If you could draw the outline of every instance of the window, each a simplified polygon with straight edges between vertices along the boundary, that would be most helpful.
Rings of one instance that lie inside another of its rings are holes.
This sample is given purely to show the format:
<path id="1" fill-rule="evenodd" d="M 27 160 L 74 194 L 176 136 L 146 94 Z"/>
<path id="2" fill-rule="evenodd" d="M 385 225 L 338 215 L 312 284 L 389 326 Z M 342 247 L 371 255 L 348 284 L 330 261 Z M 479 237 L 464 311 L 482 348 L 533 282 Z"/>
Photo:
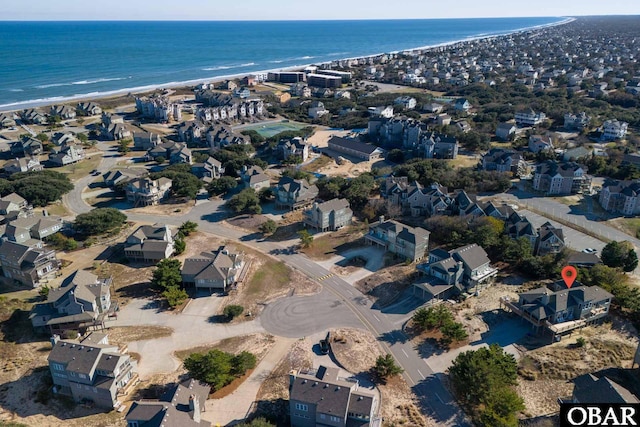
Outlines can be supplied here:
<path id="1" fill-rule="evenodd" d="M 332 422 L 336 422 L 336 423 L 341 421 L 341 418 L 340 417 L 330 416 L 330 421 Z"/>
<path id="2" fill-rule="evenodd" d="M 54 370 L 60 371 L 64 371 L 64 366 L 60 364 L 56 363 L 52 363 L 52 366 Z"/>
<path id="3" fill-rule="evenodd" d="M 297 410 L 307 412 L 308 410 L 308 405 L 304 404 L 296 403 L 295 407 L 296 409 Z"/>
<path id="4" fill-rule="evenodd" d="M 82 379 L 86 379 L 87 377 L 87 375 L 80 373 L 79 372 L 78 377 Z"/>

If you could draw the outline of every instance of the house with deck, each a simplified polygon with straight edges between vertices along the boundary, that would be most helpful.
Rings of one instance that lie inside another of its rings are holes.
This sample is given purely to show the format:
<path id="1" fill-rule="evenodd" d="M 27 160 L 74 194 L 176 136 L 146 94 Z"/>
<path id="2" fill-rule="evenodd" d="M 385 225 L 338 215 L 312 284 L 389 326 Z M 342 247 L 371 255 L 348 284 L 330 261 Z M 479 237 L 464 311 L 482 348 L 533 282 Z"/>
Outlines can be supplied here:
<path id="1" fill-rule="evenodd" d="M 182 280 L 185 286 L 192 286 L 198 289 L 205 289 L 209 291 L 220 291 L 224 292 L 236 284 L 240 277 L 243 267 L 245 263 L 243 254 L 239 252 L 233 252 L 227 246 L 222 246 L 217 251 L 210 253 L 205 251 L 199 255 L 185 259 L 183 267 L 181 272 Z"/>
<path id="2" fill-rule="evenodd" d="M 316 370 L 299 371 L 295 370 L 290 373 L 289 390 L 289 409 L 292 427 L 337 426 L 335 427 L 380 425 L 381 420 L 376 418 L 377 411 L 379 404 L 377 397 L 369 391 L 361 389 L 358 381 L 354 379 L 341 377 L 339 368 L 321 366 Z"/>
<path id="3" fill-rule="evenodd" d="M 243 165 L 243 169 L 241 172 L 241 179 L 245 187 L 254 189 L 257 192 L 264 188 L 270 188 L 270 177 L 264 173 L 264 171 L 261 167 L 257 166 L 253 166 L 249 168 Z"/>
<path id="4" fill-rule="evenodd" d="M 366 244 L 379 246 L 384 248 L 387 251 L 414 262 L 421 260 L 427 252 L 429 240 L 429 232 L 421 227 L 411 227 L 394 220 L 386 220 L 382 215 L 378 221 L 370 224 L 369 231 L 364 237 Z"/>
<path id="5" fill-rule="evenodd" d="M 102 279 L 86 270 L 77 270 L 64 279 L 59 288 L 51 288 L 45 302 L 34 305 L 29 317 L 34 330 L 42 332 L 52 332 L 70 330 L 84 331 L 92 327 L 104 327 L 104 318 L 112 306 L 111 291 L 112 277 Z"/>
<path id="6" fill-rule="evenodd" d="M 39 247 L 33 247 L 26 244 L 4 240 L 0 245 L 0 264 L 3 276 L 25 286 L 32 287 L 38 287 L 44 281 L 55 276 L 61 265 L 56 256 L 56 251 Z"/>
<path id="7" fill-rule="evenodd" d="M 304 208 L 310 206 L 315 200 L 318 195 L 319 190 L 315 184 L 310 184 L 304 179 L 299 180 L 288 177 L 282 177 L 278 183 L 275 192 L 275 198 L 276 208 L 282 209 L 295 210 Z"/>
<path id="8" fill-rule="evenodd" d="M 421 273 L 421 277 L 413 286 L 414 295 L 418 295 L 423 299 L 438 298 L 444 299 L 451 296 L 467 292 L 477 292 L 491 284 L 491 279 L 497 275 L 497 269 L 492 266 L 485 250 L 476 244 L 471 244 L 449 251 L 438 249 L 431 251 L 428 257 L 428 261 L 417 266 L 417 270 Z"/>
<path id="9" fill-rule="evenodd" d="M 124 252 L 127 259 L 134 262 L 141 262 L 156 263 L 163 259 L 169 258 L 174 253 L 174 241 L 172 233 L 168 225 L 156 224 L 152 225 L 144 225 L 139 227 L 126 239 L 124 247 Z"/>
<path id="10" fill-rule="evenodd" d="M 137 178 L 130 181 L 126 184 L 125 193 L 128 201 L 134 204 L 134 206 L 148 206 L 157 204 L 161 201 L 169 197 L 172 185 L 172 180 L 165 177 L 158 178 L 157 181 L 147 177 L 145 178 Z"/>
<path id="11" fill-rule="evenodd" d="M 315 203 L 307 210 L 303 211 L 303 219 L 304 225 L 320 231 L 335 231 L 352 223 L 353 212 L 350 208 L 349 202 L 345 199 L 339 198 L 335 198 L 323 203 Z"/>
<path id="12" fill-rule="evenodd" d="M 60 340 L 57 334 L 52 340 L 53 347 L 48 357 L 49 368 L 53 382 L 53 393 L 72 397 L 75 402 L 91 404 L 109 410 L 117 408 L 121 405 L 120 399 L 123 399 L 137 379 L 137 364 L 124 349 L 116 345 L 109 344 L 108 336 L 104 334 L 93 333 L 81 341 L 71 340 Z"/>

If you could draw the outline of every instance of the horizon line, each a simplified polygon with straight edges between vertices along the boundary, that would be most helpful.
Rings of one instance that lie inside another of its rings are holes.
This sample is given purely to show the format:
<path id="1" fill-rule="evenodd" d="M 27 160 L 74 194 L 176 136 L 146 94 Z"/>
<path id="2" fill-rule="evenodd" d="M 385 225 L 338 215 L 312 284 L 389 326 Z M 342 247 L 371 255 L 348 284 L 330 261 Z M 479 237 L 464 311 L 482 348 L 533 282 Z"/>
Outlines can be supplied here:
<path id="1" fill-rule="evenodd" d="M 296 19 L 192 19 L 99 19 L 0 19 L 0 23 L 25 23 L 48 22 L 53 23 L 76 22 L 320 22 L 343 21 L 412 21 L 437 20 L 487 19 L 541 18 L 569 18 L 593 16 L 640 16 L 633 14 L 623 15 L 617 14 L 615 15 L 548 15 L 526 16 L 495 16 L 453 17 L 407 18 L 348 18 L 306 19 L 307 18 Z"/>

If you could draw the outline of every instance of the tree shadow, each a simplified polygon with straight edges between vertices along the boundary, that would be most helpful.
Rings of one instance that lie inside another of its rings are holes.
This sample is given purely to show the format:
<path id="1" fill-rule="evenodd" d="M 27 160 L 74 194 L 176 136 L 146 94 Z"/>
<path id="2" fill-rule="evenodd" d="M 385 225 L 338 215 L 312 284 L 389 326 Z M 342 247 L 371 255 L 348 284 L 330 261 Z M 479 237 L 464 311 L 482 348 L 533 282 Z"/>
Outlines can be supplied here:
<path id="1" fill-rule="evenodd" d="M 419 354 L 421 358 L 428 358 L 432 356 L 436 356 L 440 355 L 444 353 L 448 350 L 441 345 L 438 339 L 431 337 L 426 338 L 419 344 L 414 347 Z"/>
<path id="2" fill-rule="evenodd" d="M 418 398 L 417 403 L 418 407 L 422 412 L 431 416 L 439 423 L 464 427 L 471 427 L 472 425 L 466 418 L 464 412 L 457 404 L 452 394 L 445 386 L 445 374 L 434 373 L 429 375 L 412 387 L 412 389 Z"/>
<path id="3" fill-rule="evenodd" d="M 213 315 L 209 317 L 208 316 L 207 320 L 209 323 L 216 324 L 225 323 L 229 323 L 230 321 L 228 317 L 224 315 Z"/>
<path id="4" fill-rule="evenodd" d="M 40 336 L 34 333 L 30 318 L 29 320 L 30 311 L 25 310 L 18 308 L 13 311 L 8 319 L 0 323 L 0 332 L 2 333 L 4 342 L 19 343 L 42 342 L 46 341 L 46 336 Z"/>
<path id="5" fill-rule="evenodd" d="M 378 338 L 379 341 L 382 341 L 390 345 L 398 343 L 405 343 L 409 341 L 409 337 L 401 330 L 393 330 L 395 331 L 390 331 L 382 333 Z"/>
<path id="6" fill-rule="evenodd" d="M 251 408 L 246 420 L 235 420 L 227 425 L 233 425 L 242 422 L 246 422 L 259 417 L 263 417 L 268 421 L 278 426 L 286 426 L 290 425 L 289 418 L 289 401 L 282 398 L 276 398 L 278 399 L 262 400 L 255 401 Z"/>
<path id="7" fill-rule="evenodd" d="M 136 299 L 145 298 L 153 298 L 157 297 L 157 291 L 151 288 L 151 284 L 148 282 L 143 282 L 139 283 L 136 283 L 119 288 L 117 291 L 118 296 L 124 298 Z M 160 304 L 159 301 L 156 303 Z"/>

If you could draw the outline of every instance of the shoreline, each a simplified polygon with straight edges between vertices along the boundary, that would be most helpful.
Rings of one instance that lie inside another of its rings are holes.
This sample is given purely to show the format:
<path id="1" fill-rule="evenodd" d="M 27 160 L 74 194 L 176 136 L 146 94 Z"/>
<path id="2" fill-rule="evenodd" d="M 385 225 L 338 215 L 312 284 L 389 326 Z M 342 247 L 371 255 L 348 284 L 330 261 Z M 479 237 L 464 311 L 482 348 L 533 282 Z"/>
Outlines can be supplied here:
<path id="1" fill-rule="evenodd" d="M 94 101 L 112 99 L 132 94 L 139 94 L 162 89 L 183 89 L 204 83 L 217 83 L 225 80 L 241 78 L 250 74 L 289 71 L 297 71 L 312 65 L 322 65 L 338 61 L 372 58 L 387 54 L 409 53 L 434 49 L 455 45 L 461 43 L 467 43 L 495 38 L 504 37 L 529 31 L 539 30 L 567 24 L 575 21 L 576 17 L 556 17 L 565 19 L 556 22 L 517 29 L 503 33 L 491 34 L 482 34 L 461 39 L 441 43 L 386 52 L 344 58 L 314 63 L 295 65 L 282 68 L 275 68 L 263 70 L 256 70 L 239 73 L 187 80 L 186 81 L 152 84 L 130 88 L 116 89 L 108 91 L 43 98 L 0 105 L 0 112 L 15 112 L 30 108 L 44 107 L 62 103 L 85 101 Z"/>

